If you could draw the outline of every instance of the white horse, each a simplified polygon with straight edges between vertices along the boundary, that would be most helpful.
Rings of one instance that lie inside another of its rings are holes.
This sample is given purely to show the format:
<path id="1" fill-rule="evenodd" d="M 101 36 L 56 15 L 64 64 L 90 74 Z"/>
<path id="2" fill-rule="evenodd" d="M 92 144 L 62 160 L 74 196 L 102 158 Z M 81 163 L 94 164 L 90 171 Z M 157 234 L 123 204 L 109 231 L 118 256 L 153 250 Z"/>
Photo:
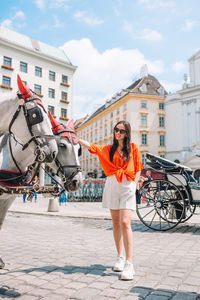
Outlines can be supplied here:
<path id="1" fill-rule="evenodd" d="M 19 76 L 18 77 L 18 87 L 21 94 L 16 95 L 16 93 L 5 93 L 1 94 L 0 99 L 1 114 L 0 127 L 0 136 L 1 136 L 9 132 L 21 140 L 25 149 L 27 146 L 30 151 L 35 151 L 36 159 L 40 161 L 52 162 L 57 154 L 57 145 L 54 138 L 53 138 L 50 121 L 41 101 L 36 94 L 34 94 L 28 87 L 24 85 Z"/>
<path id="2" fill-rule="evenodd" d="M 57 136 L 56 139 L 58 147 L 58 153 L 55 159 L 55 163 L 49 163 L 49 166 L 53 169 L 53 173 L 58 175 L 61 179 L 65 189 L 69 191 L 75 191 L 81 186 L 82 180 L 82 175 L 79 161 L 78 154 L 80 154 L 80 146 L 77 142 L 76 144 L 72 143 L 64 136 Z M 8 134 L 4 136 L 1 142 L 0 151 L 2 148 L 2 160 L 0 172 L 0 182 L 3 181 L 2 176 L 5 176 L 6 172 L 12 175 L 13 180 L 12 182 L 16 183 L 18 179 L 23 179 L 22 175 L 26 173 L 28 165 L 31 165 L 34 161 L 35 157 L 33 151 L 31 154 L 27 147 L 24 151 L 22 145 L 20 141 L 15 139 L 13 135 Z M 4 193 L 2 190 L 2 194 L 0 197 L 0 230 L 4 220 L 7 212 L 9 208 L 15 199 L 17 194 Z M 73 131 L 72 127 L 68 127 L 64 129 L 66 129 L 68 133 Z M 0 268 L 4 267 L 4 262 L 0 259 Z M 75 139 L 75 136 L 72 137 Z M 9 190 L 9 187 L 6 189 Z"/>

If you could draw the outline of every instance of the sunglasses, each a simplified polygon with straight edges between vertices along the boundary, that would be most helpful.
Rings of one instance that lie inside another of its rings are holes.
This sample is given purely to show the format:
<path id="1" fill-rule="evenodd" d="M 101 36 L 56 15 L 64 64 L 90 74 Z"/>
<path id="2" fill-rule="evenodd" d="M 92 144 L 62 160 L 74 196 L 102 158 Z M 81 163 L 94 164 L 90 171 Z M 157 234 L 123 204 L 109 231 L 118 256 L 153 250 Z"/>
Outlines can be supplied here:
<path id="1" fill-rule="evenodd" d="M 120 129 L 116 127 L 115 129 L 114 127 L 114 131 L 117 133 L 120 132 L 120 134 L 125 134 L 126 132 L 126 130 L 122 129 Z"/>

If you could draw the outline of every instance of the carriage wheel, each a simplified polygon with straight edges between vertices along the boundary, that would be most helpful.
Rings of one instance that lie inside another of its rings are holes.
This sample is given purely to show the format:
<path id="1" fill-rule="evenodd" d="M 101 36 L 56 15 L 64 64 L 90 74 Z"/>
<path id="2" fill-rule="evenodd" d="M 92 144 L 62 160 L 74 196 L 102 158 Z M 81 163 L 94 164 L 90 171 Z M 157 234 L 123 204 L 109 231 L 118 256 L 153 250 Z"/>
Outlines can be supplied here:
<path id="1" fill-rule="evenodd" d="M 196 204 L 186 204 L 185 210 L 185 214 L 181 220 L 181 223 L 188 221 L 193 215 L 195 212 L 196 208 Z"/>
<path id="2" fill-rule="evenodd" d="M 144 184 L 139 191 L 139 195 L 137 199 L 137 214 L 140 220 L 148 227 L 154 230 L 160 231 L 164 231 L 169 230 L 173 228 L 179 224 L 184 216 L 185 212 L 186 203 L 184 198 L 181 192 L 178 187 L 171 182 L 166 180 L 153 180 Z"/>

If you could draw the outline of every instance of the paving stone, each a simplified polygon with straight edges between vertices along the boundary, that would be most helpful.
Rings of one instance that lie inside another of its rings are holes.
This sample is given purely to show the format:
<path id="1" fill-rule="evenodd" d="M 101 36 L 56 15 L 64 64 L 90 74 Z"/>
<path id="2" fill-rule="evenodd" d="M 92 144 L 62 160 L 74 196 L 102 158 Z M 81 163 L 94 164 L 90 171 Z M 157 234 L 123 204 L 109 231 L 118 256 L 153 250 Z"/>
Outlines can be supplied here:
<path id="1" fill-rule="evenodd" d="M 87 288 L 93 288 L 102 290 L 108 287 L 109 285 L 110 287 L 110 283 L 96 281 L 94 282 L 93 282 L 87 286 L 89 287 Z"/>
<path id="2" fill-rule="evenodd" d="M 154 295 L 150 294 L 152 295 L 148 295 L 145 299 L 146 300 L 168 300 L 171 298 L 167 296 L 165 296 L 161 295 L 163 296 L 152 294 Z"/>
<path id="3" fill-rule="evenodd" d="M 184 293 L 180 292 L 176 294 L 172 299 L 173 300 L 197 300 L 198 298 L 198 294 L 194 293 Z"/>
<path id="4" fill-rule="evenodd" d="M 87 287 L 87 284 L 86 283 L 78 282 L 71 282 L 67 284 L 66 287 L 68 287 L 68 288 L 77 290 L 80 289 Z"/>
<path id="5" fill-rule="evenodd" d="M 72 299 L 77 299 L 84 300 L 91 299 L 95 299 L 95 296 L 99 294 L 99 290 L 90 288 L 85 288 L 81 289 L 72 295 Z"/>
<path id="6" fill-rule="evenodd" d="M 99 294 L 107 297 L 117 298 L 117 299 L 122 296 L 122 295 L 124 292 L 125 291 L 118 289 L 109 288 L 105 289 Z"/>
<path id="7" fill-rule="evenodd" d="M 141 287 L 133 287 L 130 291 L 131 292 L 129 293 L 138 294 L 143 297 L 145 298 L 146 296 L 152 292 L 152 289 L 149 289 Z"/>

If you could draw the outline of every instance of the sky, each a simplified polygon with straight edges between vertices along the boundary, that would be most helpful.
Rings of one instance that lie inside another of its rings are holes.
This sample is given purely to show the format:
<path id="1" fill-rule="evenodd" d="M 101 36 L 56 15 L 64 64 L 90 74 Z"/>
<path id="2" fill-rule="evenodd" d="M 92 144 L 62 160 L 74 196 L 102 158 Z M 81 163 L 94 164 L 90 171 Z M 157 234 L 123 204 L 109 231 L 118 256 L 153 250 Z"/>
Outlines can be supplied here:
<path id="1" fill-rule="evenodd" d="M 189 79 L 189 66 L 188 59 L 200 49 L 200 0 L 194 0 L 11 0 L 7 1 L 1 0 L 0 21 L 1 25 L 53 46 L 64 49 L 72 64 L 78 67 L 74 75 L 73 98 L 73 118 L 77 119 L 91 113 L 122 89 L 127 87 L 134 81 L 140 77 L 140 70 L 143 65 L 147 65 L 149 74 L 154 75 L 170 94 L 182 88 L 183 76 L 186 72 Z"/>

